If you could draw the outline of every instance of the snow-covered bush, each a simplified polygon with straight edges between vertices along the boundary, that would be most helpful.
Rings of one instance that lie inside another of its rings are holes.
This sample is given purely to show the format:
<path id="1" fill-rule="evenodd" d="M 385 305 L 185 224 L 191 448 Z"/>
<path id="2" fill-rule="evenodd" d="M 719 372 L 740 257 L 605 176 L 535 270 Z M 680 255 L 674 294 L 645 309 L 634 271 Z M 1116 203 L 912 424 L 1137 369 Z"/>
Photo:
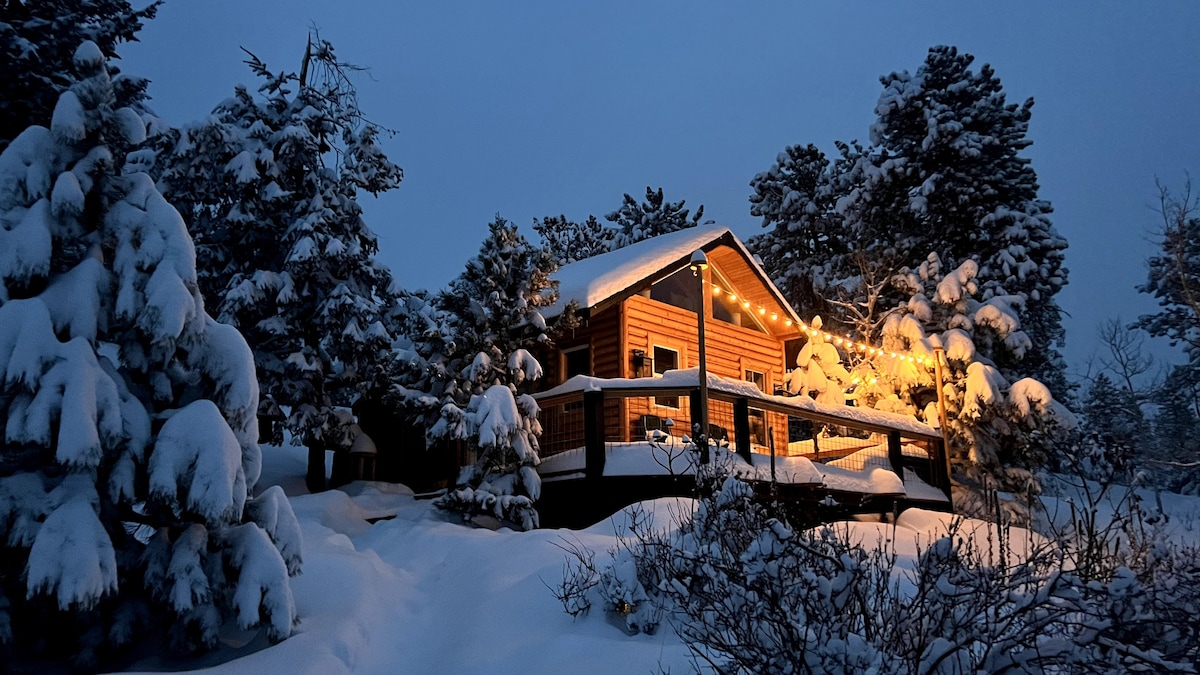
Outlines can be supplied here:
<path id="1" fill-rule="evenodd" d="M 640 611 L 660 613 L 689 645 L 697 662 L 721 673 L 939 673 L 1148 672 L 1195 667 L 1200 654 L 1196 628 L 1183 617 L 1197 606 L 1197 552 L 1160 545 L 1133 567 L 1117 566 L 1096 577 L 1076 574 L 1059 543 L 1024 540 L 1010 546 L 1015 530 L 988 527 L 985 534 L 960 520 L 918 552 L 911 568 L 898 569 L 898 556 L 886 541 L 854 543 L 848 530 L 832 525 L 798 530 L 752 499 L 749 486 L 730 477 L 667 535 L 645 523 L 631 529 L 600 574 L 599 596 L 642 626 Z"/>
<path id="2" fill-rule="evenodd" d="M 842 364 L 840 355 L 836 347 L 830 343 L 821 330 L 823 320 L 818 316 L 811 321 L 807 341 L 798 354 L 796 363 L 788 365 L 795 368 L 788 374 L 787 387 L 789 393 L 807 395 L 819 402 L 834 405 L 844 405 L 846 401 L 845 388 L 853 383 L 851 375 Z"/>
<path id="3" fill-rule="evenodd" d="M 287 576 L 299 571 L 299 531 L 287 502 L 268 492 L 269 509 L 252 496 L 261 469 L 256 416 L 258 390 L 250 351 L 237 331 L 209 318 L 197 285 L 195 251 L 181 216 L 161 197 L 148 175 L 128 169 L 121 159 L 147 133 L 142 120 L 119 98 L 99 47 L 86 41 L 74 53 L 79 80 L 59 97 L 50 128 L 30 126 L 0 156 L 0 418 L 5 424 L 0 467 L 0 640 L 16 659 L 37 652 L 88 667 L 138 639 L 168 633 L 177 645 L 212 647 L 225 620 L 234 617 L 243 628 L 263 627 L 274 641 L 288 637 L 296 617 Z M 140 524 L 154 532 L 147 545 L 133 533 Z"/>

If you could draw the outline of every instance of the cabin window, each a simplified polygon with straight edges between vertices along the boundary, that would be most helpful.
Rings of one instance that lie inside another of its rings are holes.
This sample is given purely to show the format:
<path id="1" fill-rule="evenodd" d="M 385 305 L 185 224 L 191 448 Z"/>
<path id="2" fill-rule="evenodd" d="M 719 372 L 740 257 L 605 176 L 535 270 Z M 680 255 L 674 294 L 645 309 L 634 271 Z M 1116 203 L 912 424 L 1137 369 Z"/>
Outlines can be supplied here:
<path id="1" fill-rule="evenodd" d="M 712 314 L 714 319 L 759 332 L 766 332 L 759 320 L 753 314 L 754 305 L 746 306 L 747 300 L 743 299 L 732 287 L 724 277 L 714 270 L 712 275 L 713 293 L 713 307 Z"/>
<path id="2" fill-rule="evenodd" d="M 784 345 L 785 351 L 785 367 L 788 372 L 796 368 L 799 355 L 808 338 L 800 338 L 786 341 Z"/>
<path id="3" fill-rule="evenodd" d="M 591 357 L 589 345 L 582 345 L 563 350 L 564 374 L 564 381 L 576 375 L 591 375 Z"/>
<path id="4" fill-rule="evenodd" d="M 675 350 L 655 345 L 653 349 L 654 362 L 653 367 L 654 377 L 661 377 L 667 370 L 675 370 L 679 368 L 679 353 Z M 655 398 L 656 405 L 675 408 L 679 408 L 679 397 L 673 396 L 666 397 L 662 396 Z"/>
<path id="5" fill-rule="evenodd" d="M 761 372 L 748 369 L 744 371 L 744 379 L 752 383 L 762 392 L 766 391 L 765 375 Z"/>
<path id="6" fill-rule="evenodd" d="M 653 284 L 650 291 L 650 298 L 691 312 L 698 312 L 701 306 L 701 300 L 699 292 L 699 282 L 690 269 L 685 268 Z"/>
<path id="7" fill-rule="evenodd" d="M 751 443 L 762 446 L 767 445 L 767 431 L 765 411 L 752 408 L 749 411 L 749 426 Z"/>

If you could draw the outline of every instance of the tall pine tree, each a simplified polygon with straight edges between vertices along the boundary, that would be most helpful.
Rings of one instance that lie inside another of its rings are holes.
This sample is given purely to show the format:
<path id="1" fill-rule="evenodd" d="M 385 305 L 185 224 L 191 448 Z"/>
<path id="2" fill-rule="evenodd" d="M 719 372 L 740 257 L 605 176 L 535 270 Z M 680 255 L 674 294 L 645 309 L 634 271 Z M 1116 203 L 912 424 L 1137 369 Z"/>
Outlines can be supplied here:
<path id="1" fill-rule="evenodd" d="M 843 217 L 836 208 L 841 195 L 839 180 L 845 161 L 832 163 L 821 150 L 811 144 L 806 146 L 788 146 L 768 170 L 755 176 L 751 183 L 751 214 L 759 218 L 767 231 L 751 238 L 748 244 L 760 257 L 767 272 L 796 308 L 814 315 L 830 314 L 828 301 L 838 299 L 837 286 L 829 283 L 840 272 L 851 242 L 845 238 Z M 842 145 L 845 160 L 856 148 Z"/>
<path id="2" fill-rule="evenodd" d="M 914 74 L 896 72 L 880 79 L 884 88 L 876 108 L 877 120 L 871 129 L 872 151 L 865 156 L 868 189 L 859 191 L 846 208 L 857 223 L 856 237 L 884 250 L 894 249 L 903 263 L 912 266 L 931 250 L 955 265 L 973 257 L 978 263 L 981 298 L 1004 297 L 1014 306 L 1034 346 L 1019 363 L 1002 361 L 1003 354 L 992 354 L 1009 373 L 1035 376 L 1064 398 L 1069 390 L 1060 351 L 1064 338 L 1060 310 L 1054 298 L 1067 281 L 1063 253 L 1067 244 L 1049 222 L 1050 204 L 1038 197 L 1038 179 L 1029 159 L 1020 153 L 1033 143 L 1027 137 L 1033 102 L 1030 98 L 1020 105 L 1007 103 L 1001 82 L 988 64 L 971 71 L 974 57 L 947 45 L 931 48 L 925 61 Z"/>
<path id="3" fill-rule="evenodd" d="M 1155 460 L 1154 471 L 1156 476 L 1168 478 L 1159 482 L 1172 490 L 1186 494 L 1200 494 L 1200 438 L 1197 438 L 1196 430 L 1200 424 L 1200 378 L 1191 364 L 1174 367 L 1158 389 L 1156 414 L 1154 418 L 1154 447 L 1149 459 Z"/>
<path id="4" fill-rule="evenodd" d="M 257 96 L 241 86 L 204 122 L 184 129 L 166 142 L 169 147 L 159 164 L 165 194 L 190 220 L 197 242 L 202 291 L 220 319 L 240 328 L 253 349 L 264 398 L 262 408 L 265 419 L 278 418 L 281 407 L 291 410 L 284 424 L 273 426 L 272 441 L 281 442 L 283 427 L 310 448 L 310 488 L 319 489 L 323 481 L 324 452 L 330 439 L 339 438 L 345 417 L 335 413 L 373 387 L 383 374 L 392 340 L 384 315 L 393 294 L 391 273 L 375 259 L 378 239 L 364 222 L 358 192 L 375 194 L 395 188 L 403 178 L 401 168 L 388 159 L 379 144 L 380 127 L 363 120 L 348 74 L 355 67 L 339 62 L 330 43 L 319 39 L 309 45 L 301 74 L 271 72 L 254 56 L 247 62 L 262 82 Z"/>
<path id="5" fill-rule="evenodd" d="M 615 224 L 616 231 L 609 249 L 616 250 L 645 239 L 696 226 L 701 222 L 704 209 L 703 204 L 698 208 L 695 214 L 689 217 L 689 210 L 685 207 L 685 200 L 674 202 L 666 201 L 661 187 L 656 191 L 647 186 L 645 201 L 640 203 L 628 194 L 624 194 L 622 206 L 618 210 L 605 215 L 605 219 Z"/>
<path id="6" fill-rule="evenodd" d="M 540 235 L 543 247 L 547 250 L 558 265 L 565 265 L 609 251 L 617 232 L 614 228 L 603 225 L 594 216 L 590 216 L 582 223 L 569 220 L 564 215 L 547 217 L 541 220 L 535 219 L 533 225 L 534 230 Z"/>
<path id="7" fill-rule="evenodd" d="M 1067 281 L 1062 255 L 1067 244 L 1049 222 L 1050 205 L 1039 198 L 1036 173 L 1022 151 L 1030 145 L 1027 135 L 1033 100 L 1020 105 L 1008 104 L 1001 83 L 989 65 L 972 72 L 973 58 L 950 47 L 934 47 L 916 73 L 893 73 L 885 77 L 868 148 L 839 143 L 840 158 L 831 163 L 813 146 L 791 148 L 753 181 L 752 210 L 770 230 L 752 242 L 771 272 L 798 307 L 831 300 L 826 318 L 866 333 L 877 328 L 884 313 L 908 299 L 904 289 L 888 282 L 902 268 L 916 269 L 931 251 L 947 266 L 976 260 L 981 299 L 1002 298 L 1014 308 L 1035 347 L 1018 360 L 1006 351 L 988 355 L 1011 377 L 1031 375 L 1045 382 L 1062 399 L 1070 390 L 1059 351 L 1063 343 L 1060 310 L 1053 298 Z"/>
<path id="8" fill-rule="evenodd" d="M 161 197 L 150 177 L 124 163 L 125 152 L 145 138 L 145 124 L 113 84 L 101 48 L 85 41 L 73 56 L 79 80 L 60 96 L 49 128 L 30 126 L 0 154 L 0 418 L 6 429 L 0 449 L 0 645 L 0 661 L 11 665 L 39 651 L 42 658 L 72 658 L 77 666 L 91 669 L 134 641 L 163 635 L 182 648 L 215 647 L 221 626 L 232 618 L 244 629 L 262 625 L 273 640 L 288 637 L 296 618 L 288 578 L 300 569 L 299 529 L 286 499 L 277 487 L 252 498 L 261 467 L 255 414 L 259 396 L 250 352 L 238 331 L 207 316 L 197 283 L 194 249 L 181 216 Z"/>

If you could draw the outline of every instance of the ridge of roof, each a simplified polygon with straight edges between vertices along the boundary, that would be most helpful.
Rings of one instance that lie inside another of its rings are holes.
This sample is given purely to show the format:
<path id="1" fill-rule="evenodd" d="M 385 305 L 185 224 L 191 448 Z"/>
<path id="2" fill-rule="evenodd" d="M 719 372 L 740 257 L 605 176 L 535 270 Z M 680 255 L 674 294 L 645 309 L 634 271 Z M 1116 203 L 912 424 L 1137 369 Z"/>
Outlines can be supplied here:
<path id="1" fill-rule="evenodd" d="M 724 237 L 728 237 L 769 288 L 781 305 L 789 311 L 794 321 L 800 321 L 790 306 L 738 237 L 726 225 L 707 224 L 646 239 L 631 245 L 563 266 L 550 277 L 559 281 L 559 296 L 556 302 L 542 310 L 543 316 L 548 319 L 558 316 L 571 301 L 575 301 L 580 309 L 590 309 L 681 262 L 685 262 L 695 250 L 710 246 Z"/>

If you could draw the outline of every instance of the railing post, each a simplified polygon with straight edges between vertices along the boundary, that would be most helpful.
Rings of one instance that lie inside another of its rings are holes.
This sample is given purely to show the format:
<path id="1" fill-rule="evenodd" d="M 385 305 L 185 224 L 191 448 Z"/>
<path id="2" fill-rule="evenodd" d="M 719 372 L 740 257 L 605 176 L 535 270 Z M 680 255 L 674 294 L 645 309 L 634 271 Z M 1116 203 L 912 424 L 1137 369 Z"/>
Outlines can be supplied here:
<path id="1" fill-rule="evenodd" d="M 931 474 L 936 473 L 939 477 L 936 487 L 941 488 L 949 502 L 953 511 L 952 485 L 950 474 L 947 443 L 943 440 L 938 440 L 933 443 L 935 451 L 938 456 L 934 459 Z"/>
<path id="2" fill-rule="evenodd" d="M 585 476 L 589 479 L 597 479 L 603 476 L 605 463 L 604 395 L 604 391 L 585 391 L 583 395 L 584 436 L 585 450 Z"/>
<path id="3" fill-rule="evenodd" d="M 749 418 L 749 404 L 747 398 L 737 398 L 733 405 L 735 449 L 738 455 L 742 457 L 748 464 L 752 464 Z"/>
<path id="4" fill-rule="evenodd" d="M 701 398 L 701 390 L 698 388 L 691 391 L 689 395 L 689 410 L 691 422 L 691 429 L 694 443 L 699 444 L 698 435 L 702 433 L 707 438 L 709 430 L 704 423 L 704 407 Z M 709 449 L 710 443 L 706 443 L 700 450 L 700 464 L 709 464 Z M 696 432 L 697 427 L 701 431 Z"/>
<path id="5" fill-rule="evenodd" d="M 898 476 L 903 483 L 904 479 L 903 464 L 903 454 L 900 433 L 896 431 L 893 431 L 888 434 L 888 457 L 894 473 Z"/>

